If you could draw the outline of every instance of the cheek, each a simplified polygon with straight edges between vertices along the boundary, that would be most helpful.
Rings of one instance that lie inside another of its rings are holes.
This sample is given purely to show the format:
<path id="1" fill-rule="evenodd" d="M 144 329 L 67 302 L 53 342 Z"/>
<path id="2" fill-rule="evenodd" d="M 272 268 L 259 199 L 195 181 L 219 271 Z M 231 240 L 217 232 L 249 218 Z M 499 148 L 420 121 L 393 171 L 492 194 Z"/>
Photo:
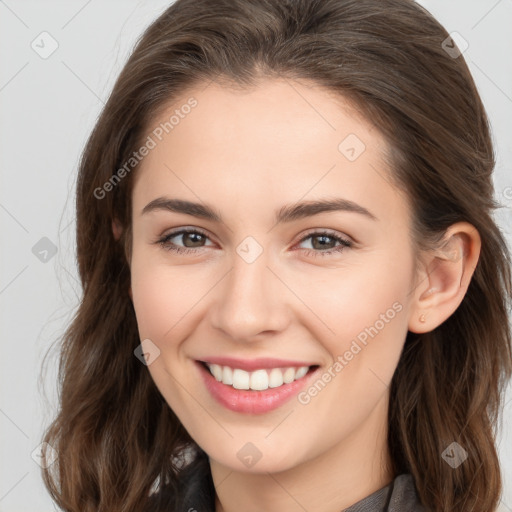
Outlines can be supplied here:
<path id="1" fill-rule="evenodd" d="M 208 277 L 199 272 L 190 272 L 183 266 L 172 266 L 164 263 L 152 254 L 145 254 L 142 250 L 140 254 L 134 253 L 131 268 L 131 283 L 134 306 L 141 338 L 148 338 L 162 341 L 174 337 L 175 329 L 179 330 L 181 319 L 190 312 L 193 306 L 205 293 L 208 287 Z"/>
<path id="2" fill-rule="evenodd" d="M 168 330 L 172 328 L 176 321 L 176 311 L 179 304 L 179 294 L 170 285 L 170 281 L 153 269 L 149 268 L 134 273 L 132 279 L 132 286 L 133 302 L 136 314 L 139 331 L 141 338 L 149 338 L 153 340 L 160 340 Z"/>
<path id="3" fill-rule="evenodd" d="M 390 253 L 377 254 L 363 265 L 334 273 L 330 282 L 316 283 L 310 290 L 309 298 L 313 309 L 329 328 L 316 330 L 316 335 L 332 358 L 329 375 L 324 376 L 329 382 L 325 387 L 330 389 L 317 402 L 317 408 L 322 403 L 327 407 L 335 399 L 340 401 L 341 410 L 359 411 L 363 414 L 371 408 L 387 389 L 396 368 L 407 332 L 408 320 L 408 304 L 412 271 L 412 255 L 404 252 L 400 260 Z M 304 404 L 317 393 L 312 389 L 312 395 L 304 395 Z M 320 382 L 318 389 L 325 389 Z"/>
<path id="4" fill-rule="evenodd" d="M 330 334 L 324 328 L 322 338 L 328 342 L 331 353 L 347 350 L 351 340 L 357 338 L 363 342 L 373 334 L 382 337 L 386 330 L 392 338 L 392 332 L 403 332 L 407 325 L 406 313 L 411 283 L 409 268 L 412 268 L 411 262 L 402 260 L 399 265 L 394 261 L 392 256 L 380 255 L 360 266 L 355 266 L 332 273 L 330 278 L 322 281 L 313 281 L 307 288 L 308 303 L 315 314 L 322 319 Z M 301 286 L 307 286 L 305 282 Z"/>
<path id="5" fill-rule="evenodd" d="M 409 283 L 406 265 L 398 271 L 393 265 L 377 265 L 356 270 L 352 269 L 331 282 L 330 292 L 325 294 L 325 288 L 315 286 L 309 298 L 317 304 L 319 315 L 335 333 L 320 329 L 314 334 L 333 359 L 315 381 L 298 396 L 302 425 L 321 441 L 315 450 L 328 449 L 334 439 L 342 439 L 360 427 L 371 414 L 381 415 L 381 421 L 385 421 L 386 412 L 385 397 L 398 362 L 407 331 L 407 298 Z"/>

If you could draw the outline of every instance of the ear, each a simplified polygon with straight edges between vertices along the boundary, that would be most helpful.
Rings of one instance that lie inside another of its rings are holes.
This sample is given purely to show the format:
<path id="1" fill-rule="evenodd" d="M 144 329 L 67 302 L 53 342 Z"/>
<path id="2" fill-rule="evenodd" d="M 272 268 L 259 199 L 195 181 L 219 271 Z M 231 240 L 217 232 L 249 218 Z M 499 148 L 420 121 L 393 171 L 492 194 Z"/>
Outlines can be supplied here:
<path id="1" fill-rule="evenodd" d="M 123 229 L 121 224 L 117 218 L 112 219 L 112 229 L 113 235 L 116 241 L 118 241 L 122 235 Z M 132 292 L 131 285 L 130 285 L 128 293 L 133 303 L 133 297 Z"/>
<path id="2" fill-rule="evenodd" d="M 478 261 L 481 247 L 481 238 L 475 227 L 467 222 L 460 222 L 454 224 L 447 229 L 441 247 L 429 252 L 423 260 L 417 277 L 415 289 L 411 292 L 412 296 L 408 330 L 417 333 L 431 332 L 454 313 L 464 298 Z"/>
<path id="3" fill-rule="evenodd" d="M 121 236 L 122 232 L 122 226 L 118 219 L 114 218 L 112 221 L 112 229 L 115 240 L 119 240 Z"/>

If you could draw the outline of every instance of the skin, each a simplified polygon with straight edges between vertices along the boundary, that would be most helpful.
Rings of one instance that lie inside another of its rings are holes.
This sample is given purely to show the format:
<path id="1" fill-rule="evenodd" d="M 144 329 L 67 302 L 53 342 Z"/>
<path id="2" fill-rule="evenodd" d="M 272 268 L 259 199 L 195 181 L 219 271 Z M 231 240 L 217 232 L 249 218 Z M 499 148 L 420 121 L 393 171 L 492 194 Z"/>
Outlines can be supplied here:
<path id="1" fill-rule="evenodd" d="M 157 387 L 195 441 L 208 453 L 217 494 L 215 511 L 234 512 L 244 502 L 244 511 L 340 511 L 392 482 L 386 436 L 390 384 L 408 330 L 419 333 L 432 330 L 454 312 L 464 296 L 481 248 L 477 231 L 467 223 L 454 224 L 447 232 L 448 250 L 423 253 L 418 269 L 410 231 L 412 216 L 407 197 L 392 185 L 382 156 L 387 147 L 385 139 L 371 123 L 361 118 L 346 100 L 305 82 L 263 79 L 256 87 L 242 92 L 214 82 L 191 89 L 154 121 L 154 127 L 163 122 L 192 95 L 199 103 L 141 162 L 133 189 L 131 275 L 131 292 L 141 340 L 150 339 L 161 353 L 147 367 Z M 233 412 L 218 404 L 206 389 L 193 361 L 217 354 L 242 358 L 273 357 L 319 363 L 323 374 L 350 348 L 352 341 L 398 302 L 400 309 L 308 404 L 301 404 L 295 397 L 274 411 L 257 415 Z M 337 197 L 348 199 L 369 210 L 376 219 L 351 211 L 331 211 L 276 225 L 273 213 L 286 204 Z M 206 203 L 222 215 L 222 223 L 164 209 L 141 213 L 146 204 L 162 196 Z M 154 242 L 181 227 L 202 229 L 207 235 L 202 244 L 187 236 L 175 236 L 168 245 L 196 247 L 195 253 L 178 254 Z M 337 147 L 350 134 L 355 134 L 366 149 L 352 162 Z M 252 264 L 238 255 L 237 247 L 249 235 L 264 249 Z M 327 256 L 319 253 L 340 246 L 330 237 L 324 250 L 319 243 L 324 229 L 353 242 L 352 246 Z M 236 455 L 248 441 L 256 446 L 262 457 L 249 468 Z M 119 237 L 120 227 L 114 222 L 114 233 Z"/>

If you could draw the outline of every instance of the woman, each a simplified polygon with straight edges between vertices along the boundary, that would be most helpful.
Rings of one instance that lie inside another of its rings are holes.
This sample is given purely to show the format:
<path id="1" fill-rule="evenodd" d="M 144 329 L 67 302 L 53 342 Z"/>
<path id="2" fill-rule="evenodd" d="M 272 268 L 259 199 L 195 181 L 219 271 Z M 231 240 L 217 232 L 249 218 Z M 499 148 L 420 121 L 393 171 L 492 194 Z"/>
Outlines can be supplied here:
<path id="1" fill-rule="evenodd" d="M 177 0 L 146 30 L 121 74 L 83 153 L 77 187 L 77 255 L 85 294 L 62 347 L 60 412 L 43 439 L 58 451 L 57 462 L 44 472 L 45 483 L 59 506 L 68 511 L 212 510 L 419 511 L 494 511 L 502 486 L 493 433 L 505 385 L 511 374 L 511 337 L 507 314 L 511 293 L 510 258 L 503 237 L 493 220 L 493 152 L 486 113 L 465 62 L 450 37 L 426 10 L 409 0 Z"/>

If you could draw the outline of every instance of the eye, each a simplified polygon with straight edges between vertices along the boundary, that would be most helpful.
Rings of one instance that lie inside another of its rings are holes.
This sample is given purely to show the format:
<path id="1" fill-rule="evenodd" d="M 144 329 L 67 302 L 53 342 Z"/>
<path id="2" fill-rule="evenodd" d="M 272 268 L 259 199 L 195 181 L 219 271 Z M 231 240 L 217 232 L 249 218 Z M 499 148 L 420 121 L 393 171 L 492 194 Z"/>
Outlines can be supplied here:
<path id="1" fill-rule="evenodd" d="M 209 245 L 204 245 L 209 239 L 206 233 L 196 228 L 197 229 L 181 229 L 167 234 L 155 242 L 161 245 L 164 249 L 181 254 L 196 253 Z M 345 249 L 353 246 L 352 242 L 329 231 L 316 231 L 308 234 L 300 240 L 299 245 L 310 239 L 311 248 L 304 249 L 308 255 L 316 256 L 320 255 L 324 256 L 339 253 Z M 175 239 L 181 239 L 182 247 L 171 240 Z"/>
<path id="2" fill-rule="evenodd" d="M 207 240 L 209 240 L 208 236 L 203 232 L 197 229 L 180 229 L 180 230 L 172 232 L 157 240 L 156 243 L 159 243 L 164 249 L 176 252 L 177 253 L 189 253 L 198 252 L 198 250 L 204 247 L 203 243 Z M 184 246 L 182 247 L 171 241 L 173 239 L 180 239 Z"/>
<path id="3" fill-rule="evenodd" d="M 318 256 L 319 255 L 324 256 L 342 252 L 344 249 L 352 247 L 352 242 L 329 231 L 318 231 L 314 232 L 311 232 L 300 240 L 299 244 L 300 244 L 310 239 L 310 245 L 313 249 L 305 249 L 308 255 Z"/>

